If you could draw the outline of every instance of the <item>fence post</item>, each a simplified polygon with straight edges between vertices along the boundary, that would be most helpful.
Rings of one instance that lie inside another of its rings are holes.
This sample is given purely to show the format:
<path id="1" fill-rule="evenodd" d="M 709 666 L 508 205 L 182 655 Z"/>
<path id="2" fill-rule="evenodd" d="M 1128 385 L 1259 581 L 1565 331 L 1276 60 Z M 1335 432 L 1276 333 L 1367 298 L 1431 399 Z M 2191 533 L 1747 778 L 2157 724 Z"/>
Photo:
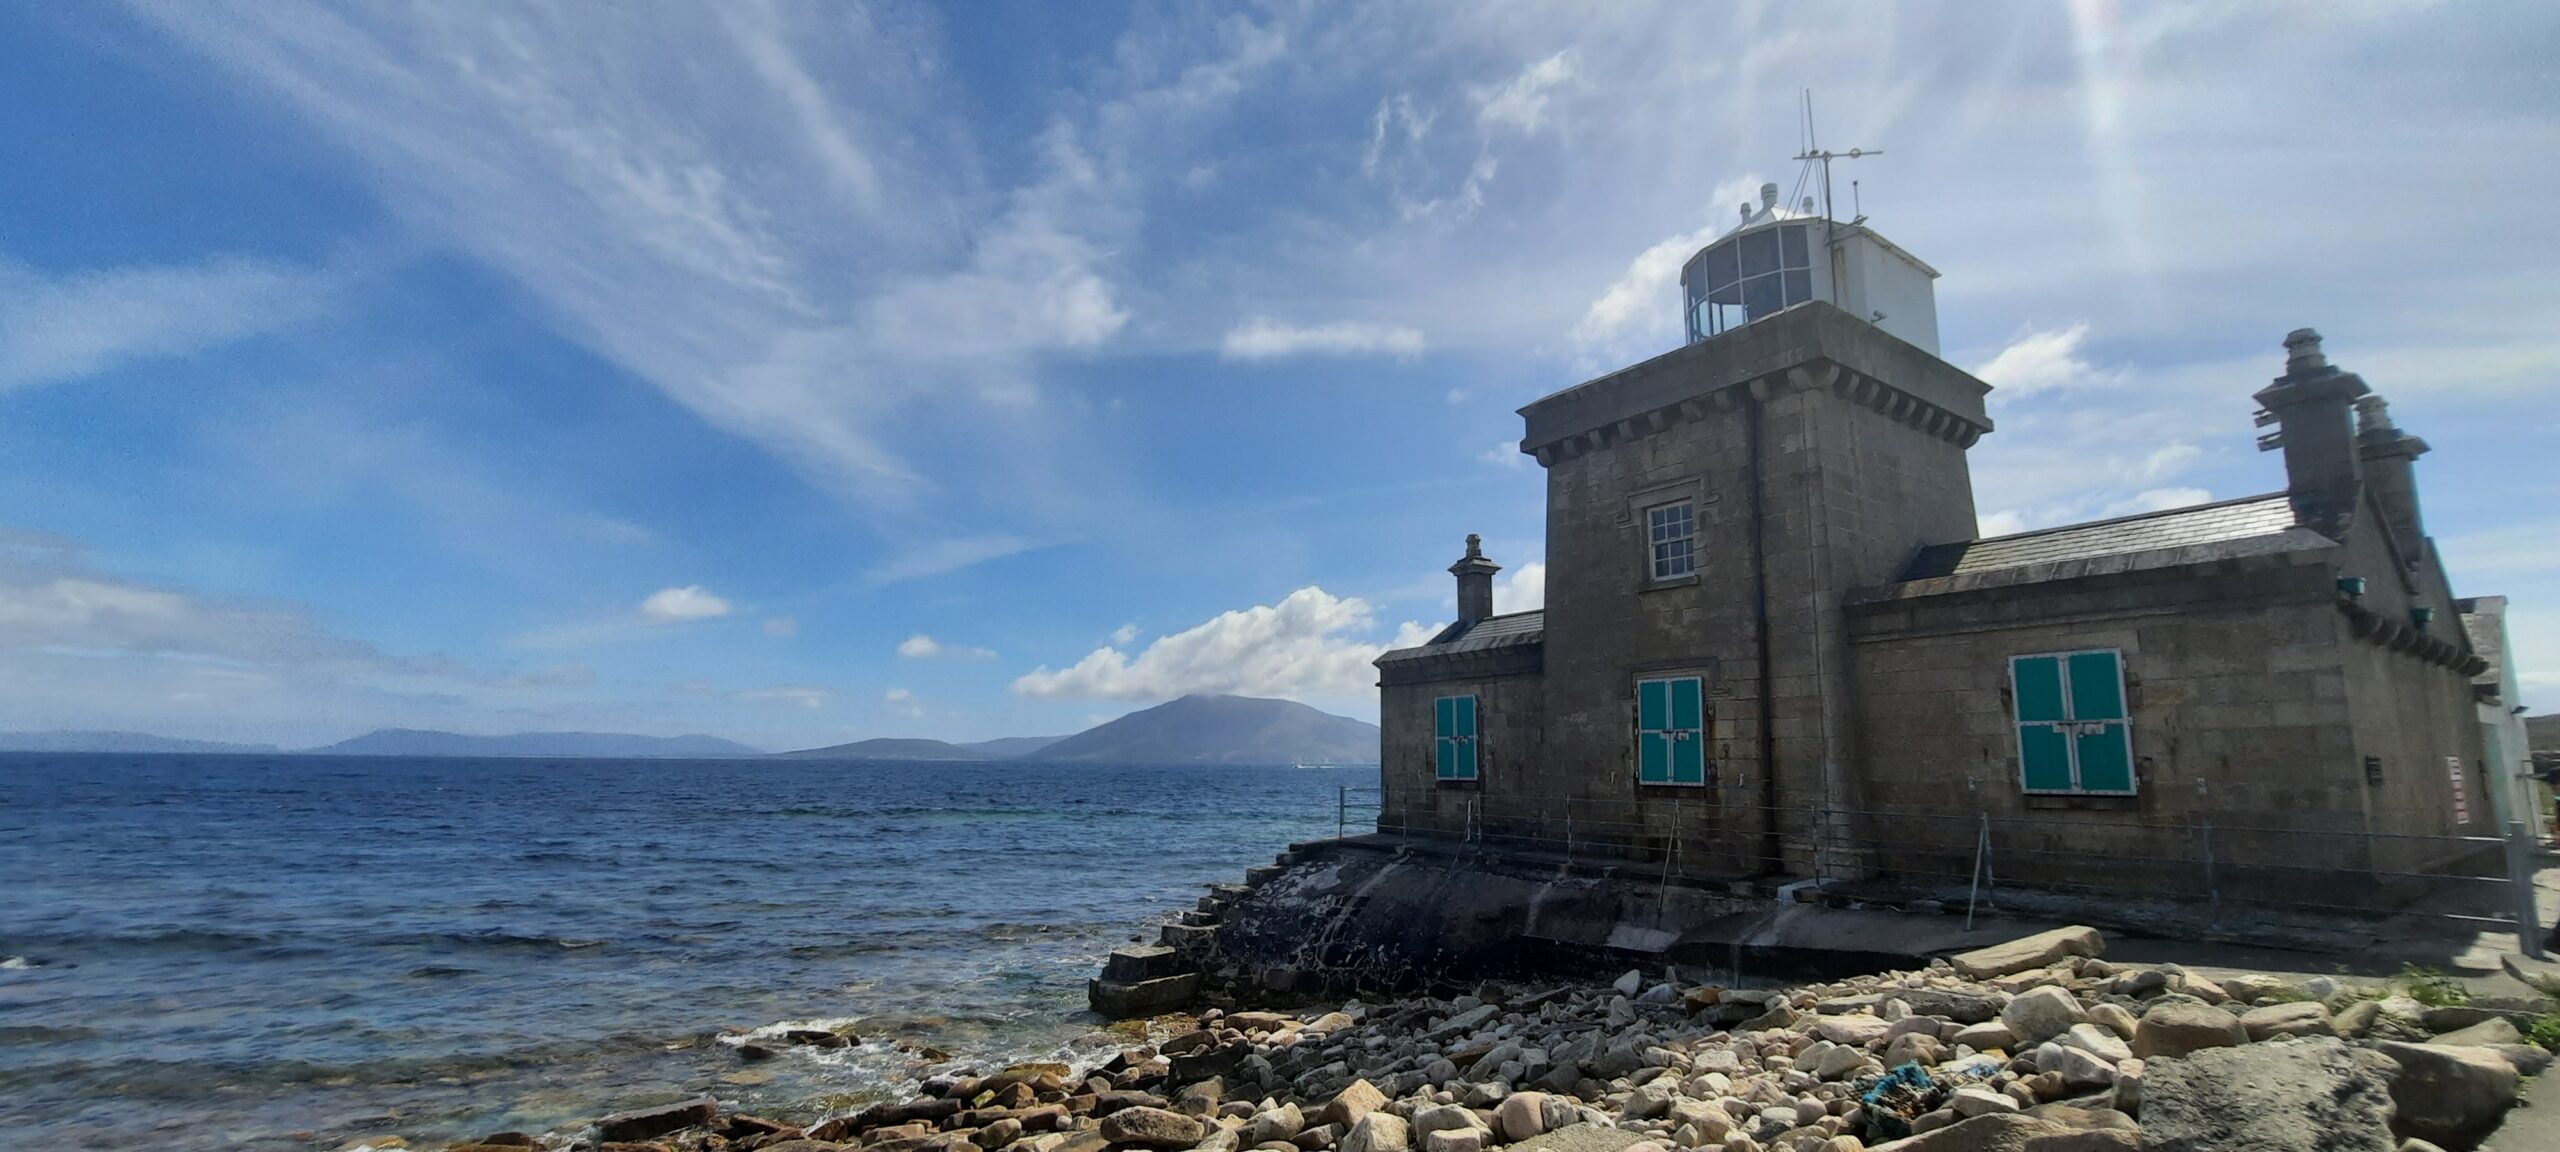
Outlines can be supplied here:
<path id="1" fill-rule="evenodd" d="M 2520 820 L 2509 820 L 2506 827 L 2506 850 L 2520 951 L 2530 959 L 2545 959 L 2541 939 L 2532 861 L 2533 842 L 2526 824 Z"/>
<path id="2" fill-rule="evenodd" d="M 1969 932 L 1973 927 L 1976 904 L 1980 898 L 1985 878 L 1989 871 L 1991 844 L 1989 833 L 1987 811 L 1981 813 L 1971 887 L 1969 894 L 1966 917 L 1966 928 Z"/>
<path id="3" fill-rule="evenodd" d="M 2199 821 L 2199 832 L 2202 848 L 2202 860 L 2205 884 L 2209 898 L 2210 926 L 2218 929 L 2220 902 L 2212 840 L 2212 825 L 2209 819 Z"/>

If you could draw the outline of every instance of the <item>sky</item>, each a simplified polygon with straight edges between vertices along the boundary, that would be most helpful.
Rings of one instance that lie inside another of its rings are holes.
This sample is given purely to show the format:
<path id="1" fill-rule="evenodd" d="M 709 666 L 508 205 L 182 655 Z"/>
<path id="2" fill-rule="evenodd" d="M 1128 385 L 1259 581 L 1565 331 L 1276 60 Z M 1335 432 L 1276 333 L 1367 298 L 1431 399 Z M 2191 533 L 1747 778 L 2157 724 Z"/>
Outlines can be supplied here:
<path id="1" fill-rule="evenodd" d="M 2506 594 L 2528 704 L 2560 705 L 2560 236 L 2548 211 L 2560 164 L 2560 7 L 2539 3 L 1869 3 L 687 4 L 54 5 L 0 2 L 0 489 L 0 729 L 115 729 L 304 746 L 384 727 L 709 733 L 776 750 L 883 736 L 1061 734 L 1192 691 L 1282 696 L 1373 719 L 1373 657 L 1451 618 L 1450 562 L 1481 532 L 1506 612 L 1541 602 L 1543 476 L 1517 449 L 1520 405 L 1679 343 L 1678 268 L 1765 179 L 1796 189 L 1804 92 L 1824 146 L 1882 151 L 1836 168 L 1838 198 L 1934 267 L 1944 354 L 1992 383 L 1995 431 L 1970 454 L 1986 534 L 2281 489 L 2279 459 L 2255 451 L 2250 394 L 2282 370 L 2284 333 L 2308 324 L 2434 449 L 2418 466 L 2427 521 L 2461 594 Z"/>

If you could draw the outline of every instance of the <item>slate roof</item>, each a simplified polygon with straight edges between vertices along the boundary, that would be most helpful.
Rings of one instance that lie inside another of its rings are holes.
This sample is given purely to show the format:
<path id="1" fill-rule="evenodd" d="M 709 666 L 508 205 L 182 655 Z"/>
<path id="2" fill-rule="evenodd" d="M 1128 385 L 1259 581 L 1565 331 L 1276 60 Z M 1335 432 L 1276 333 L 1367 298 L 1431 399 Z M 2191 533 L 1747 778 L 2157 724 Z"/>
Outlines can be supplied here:
<path id="1" fill-rule="evenodd" d="M 1451 654 L 1539 644 L 1543 642 L 1543 610 L 1536 610 L 1489 617 L 1478 621 L 1453 636 L 1446 631 L 1431 642 L 1418 647 L 1387 652 L 1377 659 L 1378 663 L 1431 658 Z"/>
<path id="2" fill-rule="evenodd" d="M 1924 546 L 1898 578 L 1905 582 L 2094 559 L 2107 556 L 2224 544 L 2228 542 L 2285 536 L 2295 530 L 2294 514 L 2286 494 L 2276 493 L 1987 539 Z"/>

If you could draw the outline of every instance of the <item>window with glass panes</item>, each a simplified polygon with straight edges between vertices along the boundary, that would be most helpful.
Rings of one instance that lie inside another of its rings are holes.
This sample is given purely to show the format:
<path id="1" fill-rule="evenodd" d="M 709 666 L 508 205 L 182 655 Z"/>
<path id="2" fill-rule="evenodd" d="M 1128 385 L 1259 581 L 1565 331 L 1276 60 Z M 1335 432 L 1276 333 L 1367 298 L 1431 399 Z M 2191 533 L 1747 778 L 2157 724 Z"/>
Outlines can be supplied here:
<path id="1" fill-rule="evenodd" d="M 1798 223 L 1739 232 L 1708 248 L 1683 272 L 1689 303 L 1688 332 L 1692 341 L 1704 339 L 1812 299 L 1811 264 L 1811 225 Z"/>
<path id="2" fill-rule="evenodd" d="M 2020 783 L 2026 793 L 2134 794 L 2134 767 L 2130 751 L 2129 718 L 2119 649 L 2014 656 L 2009 662 L 2020 758 Z"/>
<path id="3" fill-rule="evenodd" d="M 1684 500 L 1647 509 L 1651 579 L 1658 581 L 1684 577 L 1696 571 L 1694 508 L 1692 502 Z"/>

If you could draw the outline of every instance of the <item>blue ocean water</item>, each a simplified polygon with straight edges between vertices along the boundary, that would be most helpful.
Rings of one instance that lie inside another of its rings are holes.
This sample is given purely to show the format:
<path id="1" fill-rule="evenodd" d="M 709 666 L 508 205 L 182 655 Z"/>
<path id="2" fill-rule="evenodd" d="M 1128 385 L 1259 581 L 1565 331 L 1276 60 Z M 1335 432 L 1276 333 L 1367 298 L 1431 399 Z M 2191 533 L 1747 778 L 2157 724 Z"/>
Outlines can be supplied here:
<path id="1" fill-rule="evenodd" d="M 0 754 L 0 958 L 0 1014 L 0 1146 L 336 1148 L 355 1138 L 397 1134 L 420 1146 L 510 1128 L 533 1130 L 703 1089 L 741 1108 L 788 1116 L 897 1091 L 934 1066 L 926 1047 L 965 1061 L 1103 1047 L 1082 986 L 1111 946 L 1133 939 L 1294 840 L 1333 834 L 1337 786 L 1374 784 L 1374 769 L 690 761 L 513 760 Z M 743 1064 L 720 1032 L 808 1021 L 854 1025 L 862 1044 Z"/>

